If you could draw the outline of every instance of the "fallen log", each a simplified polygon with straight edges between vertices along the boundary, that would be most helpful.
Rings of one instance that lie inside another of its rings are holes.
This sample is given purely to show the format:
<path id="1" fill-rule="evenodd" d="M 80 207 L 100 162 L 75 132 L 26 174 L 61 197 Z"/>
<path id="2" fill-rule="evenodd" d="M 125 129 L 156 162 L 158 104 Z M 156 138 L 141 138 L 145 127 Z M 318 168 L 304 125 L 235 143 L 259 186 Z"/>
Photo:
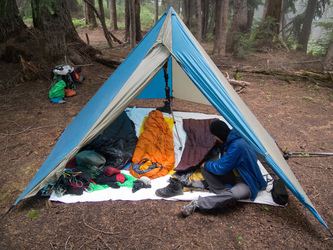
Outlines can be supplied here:
<path id="1" fill-rule="evenodd" d="M 256 69 L 238 69 L 238 71 L 243 72 L 259 74 L 288 77 L 298 77 L 310 79 L 325 81 L 331 80 L 330 75 L 327 73 L 318 72 L 306 71 L 293 71 L 295 72 L 289 71 L 276 70 Z"/>
<path id="2" fill-rule="evenodd" d="M 241 86 L 243 87 L 251 85 L 251 83 L 245 81 L 233 79 L 230 79 L 229 74 L 226 72 L 227 77 L 226 78 L 229 82 L 231 84 L 235 86 Z"/>
<path id="3" fill-rule="evenodd" d="M 233 79 L 230 79 L 229 75 L 226 71 L 226 78 L 228 81 L 233 87 L 237 93 L 239 93 L 243 91 L 245 87 L 251 85 L 250 83 L 245 81 Z"/>
<path id="4" fill-rule="evenodd" d="M 113 59 L 102 55 L 98 55 L 95 60 L 96 60 L 96 62 L 100 63 L 109 67 L 115 69 L 125 60 L 123 59 Z"/>

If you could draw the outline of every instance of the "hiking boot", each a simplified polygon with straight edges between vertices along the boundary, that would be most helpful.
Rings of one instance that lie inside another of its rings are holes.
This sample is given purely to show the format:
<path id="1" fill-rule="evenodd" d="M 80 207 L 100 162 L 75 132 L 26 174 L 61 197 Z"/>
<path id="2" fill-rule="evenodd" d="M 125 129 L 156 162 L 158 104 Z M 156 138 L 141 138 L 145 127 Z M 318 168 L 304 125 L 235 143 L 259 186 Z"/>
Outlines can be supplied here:
<path id="1" fill-rule="evenodd" d="M 198 208 L 197 201 L 193 200 L 192 202 L 185 206 L 181 207 L 181 209 L 180 210 L 183 216 L 183 217 L 187 217 L 193 213 Z"/>
<path id="2" fill-rule="evenodd" d="M 169 182 L 171 183 L 167 186 L 163 188 L 155 190 L 155 194 L 158 196 L 166 198 L 178 195 L 182 195 L 183 193 L 183 186 L 179 180 L 175 178 L 170 178 Z"/>

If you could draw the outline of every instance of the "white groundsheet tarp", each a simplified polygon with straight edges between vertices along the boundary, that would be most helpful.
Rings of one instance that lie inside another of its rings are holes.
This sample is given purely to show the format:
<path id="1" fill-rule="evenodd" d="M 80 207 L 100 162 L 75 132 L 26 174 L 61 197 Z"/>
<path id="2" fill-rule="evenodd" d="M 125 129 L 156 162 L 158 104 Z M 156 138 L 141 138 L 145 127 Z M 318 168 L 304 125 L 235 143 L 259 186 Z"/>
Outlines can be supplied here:
<path id="1" fill-rule="evenodd" d="M 165 176 L 151 180 L 151 188 L 143 188 L 133 193 L 131 188 L 126 187 L 114 188 L 109 188 L 102 190 L 90 192 L 85 192 L 81 195 L 68 195 L 58 196 L 53 192 L 50 197 L 50 201 L 57 201 L 65 203 L 88 202 L 95 202 L 113 200 L 126 200 L 135 201 L 148 199 L 157 200 L 161 199 L 177 201 L 177 200 L 188 201 L 194 200 L 201 196 L 208 196 L 215 195 L 214 193 L 199 191 L 186 192 L 182 195 L 175 196 L 170 198 L 163 198 L 156 196 L 155 191 L 168 185 L 168 181 L 171 175 Z M 176 128 L 173 129 L 175 150 L 175 159 L 176 157 L 175 167 L 179 162 L 182 155 L 182 150 L 184 149 L 186 140 L 186 133 L 183 128 L 182 119 L 208 119 L 217 118 L 225 121 L 222 116 L 214 115 L 209 115 L 200 113 L 182 112 L 173 112 L 174 120 Z M 143 121 L 153 109 L 143 108 L 134 108 L 136 107 L 126 109 L 128 117 L 134 122 L 137 135 L 138 136 Z M 244 202 L 248 202 L 271 205 L 278 206 L 272 199 L 270 191 L 272 187 L 272 182 L 269 182 L 268 187 L 264 190 L 260 191 L 255 201 L 247 200 L 241 200 Z M 257 161 L 263 175 L 270 181 L 271 177 L 261 163 Z M 122 170 L 122 174 L 130 175 L 129 170 Z M 162 113 L 167 117 L 172 118 L 172 115 L 166 113 Z"/>

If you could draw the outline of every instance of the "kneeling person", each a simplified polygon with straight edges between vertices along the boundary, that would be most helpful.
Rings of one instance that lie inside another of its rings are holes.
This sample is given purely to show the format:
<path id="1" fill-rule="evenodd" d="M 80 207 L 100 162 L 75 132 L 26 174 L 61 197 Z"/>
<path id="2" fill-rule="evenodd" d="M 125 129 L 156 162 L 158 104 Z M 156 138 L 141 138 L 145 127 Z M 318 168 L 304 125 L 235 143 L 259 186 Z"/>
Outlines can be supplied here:
<path id="1" fill-rule="evenodd" d="M 209 161 L 202 164 L 201 169 L 202 174 L 209 186 L 210 190 L 217 194 L 215 196 L 201 197 L 187 205 L 181 208 L 181 212 L 185 218 L 197 210 L 203 211 L 207 211 L 211 209 L 229 204 L 238 200 L 251 198 L 252 202 L 256 198 L 260 189 L 265 188 L 267 184 L 262 175 L 257 162 L 257 157 L 256 153 L 242 137 L 241 137 L 235 129 L 230 130 L 228 126 L 222 121 L 218 120 L 211 123 L 210 131 L 215 138 L 220 147 L 222 157 L 217 161 Z"/>

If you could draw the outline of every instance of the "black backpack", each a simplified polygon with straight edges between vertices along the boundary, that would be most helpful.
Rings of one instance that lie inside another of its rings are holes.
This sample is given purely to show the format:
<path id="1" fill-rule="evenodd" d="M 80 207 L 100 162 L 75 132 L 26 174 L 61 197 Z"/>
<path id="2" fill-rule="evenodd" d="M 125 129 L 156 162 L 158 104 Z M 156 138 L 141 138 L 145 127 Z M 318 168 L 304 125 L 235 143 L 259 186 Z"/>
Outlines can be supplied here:
<path id="1" fill-rule="evenodd" d="M 275 179 L 273 183 L 273 187 L 271 191 L 272 197 L 275 203 L 279 204 L 280 205 L 286 206 L 288 202 L 289 198 L 289 196 L 284 183 L 281 179 Z"/>

